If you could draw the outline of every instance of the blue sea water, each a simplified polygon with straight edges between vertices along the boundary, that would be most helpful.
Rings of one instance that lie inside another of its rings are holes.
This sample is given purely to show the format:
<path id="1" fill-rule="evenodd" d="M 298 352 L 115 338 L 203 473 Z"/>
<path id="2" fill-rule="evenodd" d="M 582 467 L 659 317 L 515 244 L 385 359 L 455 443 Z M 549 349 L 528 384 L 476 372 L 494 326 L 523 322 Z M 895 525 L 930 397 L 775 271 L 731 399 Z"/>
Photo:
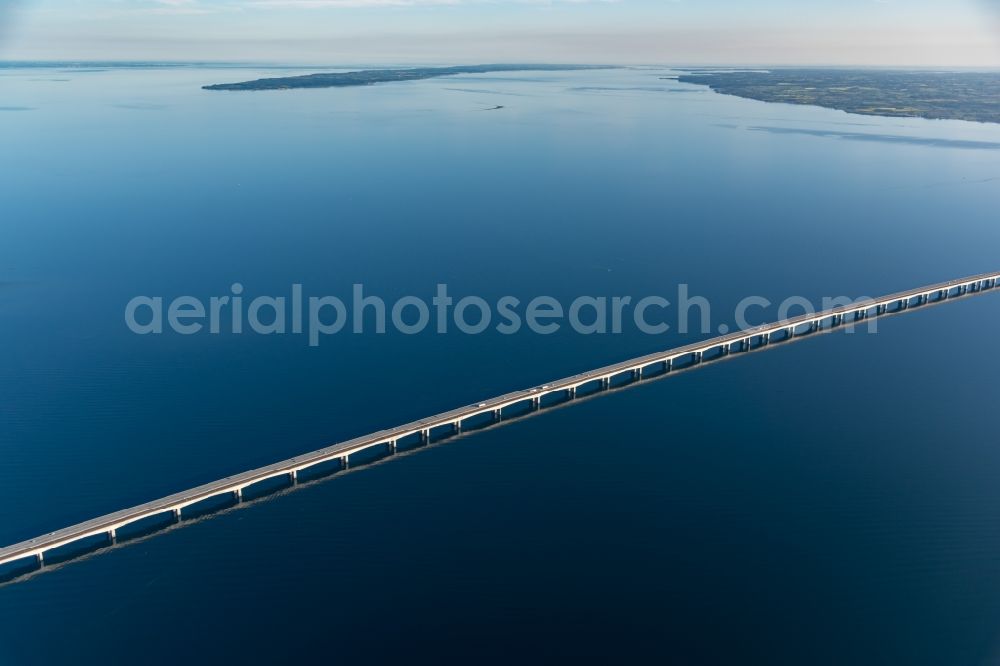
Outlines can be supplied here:
<path id="1" fill-rule="evenodd" d="M 124 305 L 135 295 L 226 295 L 237 281 L 248 295 L 286 295 L 294 282 L 311 294 L 348 297 L 355 282 L 389 300 L 412 294 L 429 299 L 441 282 L 457 297 L 674 296 L 680 282 L 711 302 L 714 323 L 729 323 L 739 299 L 874 295 L 1000 268 L 1000 126 L 960 122 L 879 118 L 745 100 L 678 83 L 662 68 L 463 76 L 358 88 L 240 93 L 204 92 L 202 85 L 287 73 L 279 68 L 110 66 L 0 67 L 0 545 L 378 429 L 715 333 L 533 334 L 337 334 L 310 348 L 303 335 L 133 335 L 124 324 Z M 0 664 L 179 663 L 549 663 L 986 664 L 1000 661 L 1000 496 L 996 406 L 998 297 L 986 295 L 881 321 L 877 335 L 833 333 L 636 387 L 459 438 L 74 561 L 0 588 Z"/>

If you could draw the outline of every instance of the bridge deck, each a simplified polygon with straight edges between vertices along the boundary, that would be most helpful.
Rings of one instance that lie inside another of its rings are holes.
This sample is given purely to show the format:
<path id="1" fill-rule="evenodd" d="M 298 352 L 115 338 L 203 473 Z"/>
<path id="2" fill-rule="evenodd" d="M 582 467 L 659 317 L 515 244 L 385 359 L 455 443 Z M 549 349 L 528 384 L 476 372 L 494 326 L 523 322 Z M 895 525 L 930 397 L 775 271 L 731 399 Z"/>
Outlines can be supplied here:
<path id="1" fill-rule="evenodd" d="M 115 512 L 0 549 L 0 565 L 29 557 L 41 557 L 44 552 L 93 536 L 111 532 L 131 523 L 159 514 L 181 510 L 185 507 L 216 496 L 238 492 L 250 485 L 269 479 L 298 472 L 328 461 L 342 459 L 374 446 L 387 445 L 405 437 L 439 427 L 456 425 L 469 418 L 496 411 L 521 402 L 539 400 L 544 396 L 573 389 L 590 382 L 603 380 L 691 355 L 697 359 L 703 353 L 726 348 L 733 344 L 783 331 L 793 335 L 797 327 L 816 324 L 833 317 L 865 313 L 874 309 L 877 317 L 880 308 L 905 302 L 918 297 L 928 298 L 939 293 L 978 287 L 995 288 L 1000 272 L 983 274 L 922 287 L 811 314 L 806 314 L 602 367 L 531 388 L 512 392 L 395 427 L 354 438 L 331 446 L 179 492 L 150 502 Z"/>

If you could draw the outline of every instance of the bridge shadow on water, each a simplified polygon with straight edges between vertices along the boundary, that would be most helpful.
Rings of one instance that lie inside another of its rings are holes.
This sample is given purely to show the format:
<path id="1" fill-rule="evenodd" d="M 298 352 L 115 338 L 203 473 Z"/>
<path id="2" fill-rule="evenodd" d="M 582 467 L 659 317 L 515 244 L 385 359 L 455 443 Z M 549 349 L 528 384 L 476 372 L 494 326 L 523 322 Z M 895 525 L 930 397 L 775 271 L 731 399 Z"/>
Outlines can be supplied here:
<path id="1" fill-rule="evenodd" d="M 241 510 L 337 478 L 367 470 L 434 448 L 459 441 L 485 431 L 503 428 L 514 423 L 542 416 L 546 413 L 582 404 L 609 395 L 747 355 L 770 351 L 795 343 L 854 328 L 863 329 L 871 321 L 936 307 L 941 304 L 974 297 L 981 292 L 973 292 L 886 311 L 866 319 L 797 332 L 791 336 L 774 336 L 767 345 L 758 342 L 745 349 L 704 355 L 700 361 L 693 359 L 654 370 L 647 370 L 639 377 L 623 374 L 615 378 L 604 388 L 597 380 L 581 386 L 573 394 L 547 394 L 536 407 L 528 403 L 515 405 L 498 420 L 487 414 L 470 420 L 457 432 L 446 426 L 435 428 L 425 442 L 416 434 L 399 439 L 394 448 L 374 447 L 352 455 L 350 466 L 345 468 L 339 460 L 321 463 L 300 472 L 296 481 L 281 476 L 261 482 L 246 490 L 241 497 L 215 496 L 189 506 L 182 521 L 165 513 L 148 517 L 119 529 L 114 540 L 99 534 L 49 551 L 42 566 L 29 559 L 0 566 L 0 587 L 28 580 L 44 572 L 57 570 L 67 565 L 148 540 L 156 536 Z"/>

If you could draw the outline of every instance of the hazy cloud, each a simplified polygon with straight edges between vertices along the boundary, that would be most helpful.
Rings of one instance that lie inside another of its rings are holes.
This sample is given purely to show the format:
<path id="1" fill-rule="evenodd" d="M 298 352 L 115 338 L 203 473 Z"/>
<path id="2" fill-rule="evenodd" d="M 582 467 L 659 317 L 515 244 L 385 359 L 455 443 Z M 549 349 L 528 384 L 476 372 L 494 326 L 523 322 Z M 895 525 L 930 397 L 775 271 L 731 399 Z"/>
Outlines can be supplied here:
<path id="1" fill-rule="evenodd" d="M 142 59 L 267 60 L 294 63 L 458 63 L 510 61 L 603 62 L 612 64 L 741 65 L 780 65 L 1000 66 L 1000 0 L 892 0 L 889 4 L 872 0 L 688 0 L 680 3 L 667 0 L 14 0 L 0 0 L 0 59 Z"/>

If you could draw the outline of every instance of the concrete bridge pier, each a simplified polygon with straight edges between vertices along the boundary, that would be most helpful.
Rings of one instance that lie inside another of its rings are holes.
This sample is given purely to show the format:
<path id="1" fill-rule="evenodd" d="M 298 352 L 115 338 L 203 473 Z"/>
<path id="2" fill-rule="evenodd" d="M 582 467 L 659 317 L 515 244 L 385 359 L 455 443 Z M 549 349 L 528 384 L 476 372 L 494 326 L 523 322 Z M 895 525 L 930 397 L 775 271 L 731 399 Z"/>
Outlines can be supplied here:
<path id="1" fill-rule="evenodd" d="M 602 389 L 609 389 L 610 385 L 610 378 L 608 377 L 605 377 L 601 378 L 601 385 Z"/>
<path id="2" fill-rule="evenodd" d="M 462 428 L 460 420 L 456 420 L 452 425 L 454 434 L 458 434 L 461 433 Z"/>
<path id="3" fill-rule="evenodd" d="M 397 444 L 396 440 L 390 440 L 387 444 L 388 448 L 388 452 L 391 456 L 397 452 Z"/>
<path id="4" fill-rule="evenodd" d="M 498 422 L 501 420 L 502 416 L 502 410 L 499 408 L 493 410 L 493 416 L 494 420 Z"/>
<path id="5" fill-rule="evenodd" d="M 429 442 L 429 429 L 424 429 L 420 431 L 419 439 L 421 443 L 425 444 Z"/>
<path id="6" fill-rule="evenodd" d="M 298 481 L 297 470 L 292 470 L 289 474 L 291 484 L 293 485 L 297 484 Z"/>
<path id="7" fill-rule="evenodd" d="M 42 552 L 36 553 L 35 559 L 38 567 L 41 568 L 45 566 L 44 556 Z"/>
<path id="8" fill-rule="evenodd" d="M 116 531 L 115 529 L 111 529 L 107 532 L 109 544 L 114 545 L 116 542 Z"/>
<path id="9" fill-rule="evenodd" d="M 667 373 L 671 372 L 672 368 L 672 359 L 668 359 L 664 361 L 664 372 Z"/>
<path id="10" fill-rule="evenodd" d="M 181 508 L 176 508 L 172 511 L 175 522 L 181 522 L 182 518 Z"/>
<path id="11" fill-rule="evenodd" d="M 349 467 L 349 456 L 341 456 L 340 459 L 340 466 L 341 470 L 347 470 Z"/>
<path id="12" fill-rule="evenodd" d="M 242 501 L 242 490 L 243 489 L 239 488 L 235 490 L 234 489 L 233 494 L 236 502 L 238 503 Z"/>

